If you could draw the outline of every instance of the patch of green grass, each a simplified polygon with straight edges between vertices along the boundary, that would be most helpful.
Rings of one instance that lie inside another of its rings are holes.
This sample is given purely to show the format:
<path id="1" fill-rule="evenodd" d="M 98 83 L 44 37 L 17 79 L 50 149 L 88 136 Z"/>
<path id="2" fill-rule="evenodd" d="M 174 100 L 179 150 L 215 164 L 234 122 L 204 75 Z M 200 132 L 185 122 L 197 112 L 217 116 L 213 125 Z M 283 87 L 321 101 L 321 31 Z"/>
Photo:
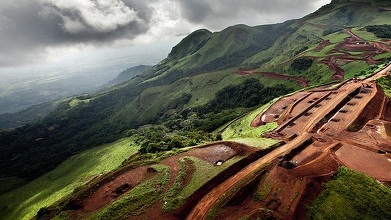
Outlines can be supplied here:
<path id="1" fill-rule="evenodd" d="M 188 198 L 190 196 L 197 190 L 218 174 L 232 165 L 242 159 L 242 157 L 235 157 L 225 162 L 220 166 L 217 166 L 206 161 L 198 158 L 192 157 L 185 157 L 192 161 L 193 165 L 195 168 L 195 170 L 192 177 L 191 178 L 190 182 L 186 186 L 181 192 L 178 197 L 184 199 Z"/>
<path id="2" fill-rule="evenodd" d="M 72 99 L 69 104 L 71 108 L 72 107 L 75 107 L 79 105 L 81 103 L 85 103 L 85 104 L 89 103 L 92 99 L 86 99 L 82 100 L 78 99 Z"/>
<path id="3" fill-rule="evenodd" d="M 387 24 L 391 24 L 391 19 L 389 19 L 391 16 L 391 11 L 389 11 L 381 13 L 382 16 L 376 16 L 373 22 L 371 23 L 374 24 L 380 24 L 378 25 Z"/>
<path id="4" fill-rule="evenodd" d="M 378 85 L 380 85 L 381 86 L 383 90 L 386 95 L 386 96 L 391 97 L 391 77 L 389 74 L 388 76 L 382 77 L 378 79 L 377 80 Z"/>
<path id="5" fill-rule="evenodd" d="M 179 197 L 180 192 L 182 191 L 185 186 L 185 182 L 188 177 L 189 179 L 191 175 L 195 170 L 195 168 L 192 161 L 189 158 L 185 157 L 179 159 L 180 168 L 173 185 L 168 191 L 165 195 L 164 198 L 163 211 L 167 212 L 175 209 L 178 208 L 185 199 L 186 198 Z"/>
<path id="6" fill-rule="evenodd" d="M 163 197 L 164 190 L 169 181 L 170 177 L 170 169 L 168 166 L 160 165 L 153 165 L 152 168 L 159 172 L 152 178 L 142 183 L 136 187 L 131 190 L 119 199 L 111 203 L 110 205 L 95 213 L 90 219 L 108 220 L 117 219 L 115 220 L 124 219 L 128 219 L 132 216 L 134 216 L 142 213 L 156 201 Z"/>
<path id="7" fill-rule="evenodd" d="M 137 151 L 138 147 L 132 145 L 132 139 L 122 139 L 116 142 L 91 149 L 80 153 L 68 159 L 53 170 L 29 183 L 8 193 L 2 195 L 0 199 L 0 216 L 5 219 L 31 219 L 41 207 L 46 207 L 51 205 L 58 200 L 70 194 L 76 189 L 82 186 L 96 176 L 113 170 L 120 166 L 124 160 Z"/>
<path id="8" fill-rule="evenodd" d="M 190 98 L 186 103 L 183 103 L 183 108 L 191 108 L 204 105 L 213 99 L 218 91 L 229 85 L 234 85 L 242 83 L 246 78 L 235 73 L 235 70 L 227 70 L 223 71 L 217 71 L 196 76 L 183 78 L 171 84 L 149 88 L 143 91 L 138 97 L 128 104 L 122 109 L 116 113 L 113 117 L 114 122 L 118 124 L 128 124 L 135 120 L 145 122 L 152 120 L 159 114 L 164 114 L 169 109 L 175 109 L 179 102 L 183 100 L 183 95 L 188 94 Z M 179 109 L 180 105 L 176 108 Z"/>
<path id="9" fill-rule="evenodd" d="M 340 51 L 346 52 L 354 56 L 359 56 L 364 54 L 364 52 L 360 51 L 356 52 L 352 51 L 349 51 L 341 49 Z"/>
<path id="10" fill-rule="evenodd" d="M 264 105 L 249 113 L 245 116 L 238 119 L 233 122 L 222 131 L 222 136 L 223 140 L 227 140 L 236 142 L 244 144 L 255 147 L 266 148 L 274 145 L 278 143 L 278 141 L 273 139 L 261 138 L 260 136 L 275 129 L 277 127 L 277 123 L 269 123 L 265 125 L 257 127 L 251 127 L 251 123 L 254 118 L 259 114 L 266 110 L 274 103 L 279 99 L 275 99 L 268 103 L 269 104 Z"/>
<path id="11" fill-rule="evenodd" d="M 369 67 L 369 65 L 364 61 L 353 61 L 355 62 L 350 62 L 345 65 L 342 66 L 342 68 L 345 72 L 345 74 L 344 78 L 346 79 L 350 79 L 354 77 L 357 77 L 361 75 L 365 75 L 367 74 L 366 71 Z"/>
<path id="12" fill-rule="evenodd" d="M 243 77 L 242 77 L 235 73 L 236 70 L 232 69 L 232 70 L 219 71 L 200 75 L 196 76 L 191 79 L 191 91 L 192 97 L 186 107 L 191 107 L 200 106 L 205 104 L 214 98 L 217 91 L 221 90 L 229 85 L 235 85 L 239 84 L 244 81 Z"/>
<path id="13" fill-rule="evenodd" d="M 253 196 L 255 200 L 262 201 L 266 200 L 266 199 L 271 192 L 273 188 L 273 184 L 269 182 L 265 182 L 265 180 L 262 184 L 258 185 L 258 187 L 256 191 L 254 192 Z M 266 179 L 266 176 L 263 178 Z"/>
<path id="14" fill-rule="evenodd" d="M 308 71 L 304 72 L 303 75 L 311 82 L 310 85 L 311 87 L 325 84 L 330 83 L 331 76 L 335 73 L 334 72 L 330 70 L 330 68 L 326 65 L 318 63 L 314 64 L 313 64 Z"/>
<path id="15" fill-rule="evenodd" d="M 337 32 L 327 35 L 323 37 L 323 40 L 329 40 L 330 42 L 330 43 L 334 44 L 342 42 L 351 35 L 347 34 L 349 33 L 338 31 L 340 32 Z"/>
<path id="16" fill-rule="evenodd" d="M 264 138 L 235 138 L 227 140 L 243 144 L 250 146 L 259 148 L 264 149 L 268 149 L 266 148 L 272 147 L 279 143 L 279 141 L 274 139 Z"/>
<path id="17" fill-rule="evenodd" d="M 342 67 L 346 70 L 345 79 L 347 79 L 355 77 L 362 79 L 363 79 L 376 73 L 384 68 L 387 64 L 385 63 L 377 65 L 369 65 L 364 61 L 355 61 L 357 62 L 352 62 Z"/>
<path id="18" fill-rule="evenodd" d="M 325 185 L 325 189 L 315 201 L 311 205 L 308 210 L 308 219 L 345 219 L 349 220 L 356 219 L 369 219 L 386 220 L 391 219 L 391 189 L 388 187 L 378 183 L 375 179 L 349 169 L 342 167 L 335 179 Z"/>
<path id="19" fill-rule="evenodd" d="M 379 41 L 381 40 L 377 37 L 376 37 L 374 33 L 368 32 L 364 29 L 366 28 L 352 28 L 352 32 L 358 36 L 362 39 L 368 41 Z"/>
<path id="20" fill-rule="evenodd" d="M 387 59 L 391 59 L 391 53 L 386 52 L 381 54 L 376 55 L 372 58 L 374 58 L 374 60 Z"/>
<path id="21" fill-rule="evenodd" d="M 273 100 L 267 104 L 260 107 L 249 113 L 245 116 L 236 120 L 223 130 L 222 134 L 222 138 L 225 140 L 236 138 L 257 138 L 261 135 L 276 128 L 276 124 L 275 123 L 271 123 L 264 126 L 256 127 L 258 128 L 251 127 L 251 123 L 256 116 L 261 113 L 267 110 L 271 105 L 275 103 L 278 99 Z"/>

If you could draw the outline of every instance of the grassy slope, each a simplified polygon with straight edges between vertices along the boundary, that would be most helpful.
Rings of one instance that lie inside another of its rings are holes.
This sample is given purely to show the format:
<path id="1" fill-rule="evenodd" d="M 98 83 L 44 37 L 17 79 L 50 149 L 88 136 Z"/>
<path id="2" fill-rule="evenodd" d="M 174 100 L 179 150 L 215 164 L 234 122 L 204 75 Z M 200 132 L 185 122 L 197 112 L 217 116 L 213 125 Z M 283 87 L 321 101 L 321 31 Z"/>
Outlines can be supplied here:
<path id="1" fill-rule="evenodd" d="M 260 52 L 245 60 L 242 64 L 244 66 L 254 66 L 258 67 L 260 71 L 272 71 L 280 73 L 290 73 L 289 66 L 290 60 L 302 56 L 310 56 L 316 59 L 318 62 L 325 57 L 330 50 L 339 43 L 349 36 L 346 32 L 338 32 L 324 36 L 322 31 L 335 29 L 336 27 L 343 28 L 354 26 L 362 26 L 374 24 L 390 24 L 391 12 L 378 12 L 378 6 L 379 2 L 367 1 L 352 1 L 348 3 L 343 1 L 339 4 L 325 6 L 317 12 L 305 17 L 300 21 L 302 26 L 287 38 L 281 38 L 269 49 Z M 332 73 L 326 65 L 316 63 L 307 71 L 301 74 L 305 76 L 314 84 L 320 84 L 328 81 Z M 375 38 L 373 34 L 363 31 L 359 27 L 352 30 L 365 39 L 378 41 L 379 39 Z M 325 47 L 322 51 L 318 52 L 313 51 L 322 40 L 329 40 L 332 44 Z M 356 69 L 352 69 L 351 66 L 346 67 L 342 66 L 342 68 L 347 70 L 347 77 L 353 76 Z M 295 54 L 308 46 L 308 49 L 298 55 Z M 255 64 L 264 60 L 268 61 L 258 65 Z M 381 5 L 390 3 L 386 1 L 381 1 Z M 273 57 L 269 61 L 268 57 Z M 367 64 L 366 68 L 370 67 Z"/>
<path id="2" fill-rule="evenodd" d="M 230 159 L 220 166 L 217 166 L 208 162 L 195 157 L 185 157 L 178 159 L 181 166 L 179 173 L 175 180 L 174 184 L 166 194 L 164 199 L 164 203 L 163 210 L 170 211 L 180 207 L 186 200 L 189 197 L 197 190 L 218 174 L 233 164 L 243 158 L 240 157 L 235 157 Z M 190 177 L 188 172 L 191 168 L 195 169 Z M 186 179 L 190 178 L 190 180 L 185 186 L 183 183 Z"/>
<path id="3" fill-rule="evenodd" d="M 283 82 L 280 80 L 270 80 L 260 75 L 242 76 L 238 75 L 234 69 L 227 69 L 229 70 L 218 71 L 199 75 L 192 77 L 183 78 L 172 84 L 156 87 L 149 88 L 144 91 L 134 100 L 111 117 L 114 123 L 121 123 L 125 124 L 135 120 L 146 122 L 153 119 L 160 113 L 164 113 L 166 109 L 173 108 L 173 103 L 180 101 L 182 96 L 185 94 L 191 94 L 191 99 L 184 106 L 184 108 L 191 108 L 203 105 L 212 100 L 215 96 L 216 92 L 230 85 L 235 85 L 241 83 L 248 78 L 251 77 L 259 79 L 262 84 L 272 86 L 282 83 L 291 88 L 298 89 L 301 87 L 293 82 L 287 81 Z"/>
<path id="4" fill-rule="evenodd" d="M 325 189 L 317 199 L 313 203 L 309 209 L 309 219 L 344 219 L 348 220 L 359 219 L 373 219 L 382 220 L 391 219 L 391 190 L 390 188 L 380 184 L 374 179 L 346 168 L 341 168 L 337 177 L 333 180 L 326 184 Z"/>
<path id="5" fill-rule="evenodd" d="M 13 189 L 17 188 L 22 185 L 26 184 L 24 180 L 16 177 L 11 177 L 7 178 L 0 178 L 0 195 L 6 192 L 8 192 L 12 190 Z"/>
<path id="6" fill-rule="evenodd" d="M 378 10 L 379 6 L 372 1 L 363 1 L 354 1 L 347 3 L 336 4 L 328 6 L 323 7 L 319 12 L 316 17 L 310 20 L 311 23 L 318 24 L 334 26 L 348 27 L 357 26 L 363 26 L 375 24 L 382 24 L 391 22 L 389 19 L 391 12 L 384 12 L 380 13 Z M 386 4 L 390 5 L 390 2 L 383 1 L 387 3 Z"/>
<path id="7" fill-rule="evenodd" d="M 379 78 L 377 81 L 377 82 L 382 88 L 385 93 L 388 97 L 391 97 L 391 77 L 389 76 L 384 76 L 386 77 Z"/>
<path id="8" fill-rule="evenodd" d="M 225 140 L 235 141 L 241 143 L 256 147 L 267 147 L 278 143 L 278 141 L 272 139 L 260 138 L 261 135 L 269 131 L 273 130 L 277 127 L 277 123 L 272 123 L 262 126 L 255 128 L 251 127 L 250 125 L 253 119 L 260 113 L 264 111 L 273 104 L 276 99 L 269 103 L 251 112 L 245 116 L 238 119 L 233 122 L 223 129 L 222 134 L 222 138 Z"/>
<path id="9" fill-rule="evenodd" d="M 122 139 L 113 143 L 88 150 L 70 158 L 64 162 L 55 169 L 35 180 L 23 186 L 8 193 L 1 195 L 0 202 L 0 219 L 29 219 L 33 217 L 41 207 L 49 206 L 63 197 L 72 193 L 77 188 L 83 185 L 90 180 L 100 174 L 105 173 L 117 168 L 126 159 L 132 154 L 137 151 L 138 147 L 131 146 L 132 139 Z"/>

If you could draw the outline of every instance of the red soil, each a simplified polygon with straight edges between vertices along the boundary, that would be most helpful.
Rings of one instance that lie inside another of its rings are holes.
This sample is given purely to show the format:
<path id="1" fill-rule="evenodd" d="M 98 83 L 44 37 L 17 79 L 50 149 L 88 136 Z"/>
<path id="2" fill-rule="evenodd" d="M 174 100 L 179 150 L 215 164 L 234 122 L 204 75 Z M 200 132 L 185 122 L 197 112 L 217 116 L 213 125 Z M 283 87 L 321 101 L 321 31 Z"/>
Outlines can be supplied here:
<path id="1" fill-rule="evenodd" d="M 131 170 L 117 177 L 110 182 L 102 186 L 92 195 L 84 202 L 83 208 L 80 212 L 86 213 L 90 213 L 95 211 L 103 207 L 111 202 L 128 190 L 139 184 L 144 178 L 144 177 L 148 178 L 146 174 L 149 174 L 150 178 L 154 175 L 153 171 L 146 172 L 148 168 L 146 166 L 142 166 Z M 122 190 L 117 190 L 122 193 L 116 193 L 117 189 L 120 189 L 127 184 L 129 185 Z"/>
<path id="2" fill-rule="evenodd" d="M 305 211 L 302 207 L 316 197 L 322 189 L 320 181 L 328 181 L 336 172 L 341 164 L 350 168 L 370 175 L 381 181 L 391 182 L 391 156 L 387 153 L 391 148 L 391 138 L 385 134 L 384 124 L 389 122 L 381 121 L 385 116 L 384 112 L 389 102 L 377 86 L 367 87 L 375 79 L 391 69 L 391 64 L 387 69 L 363 81 L 353 80 L 329 92 L 313 90 L 310 95 L 295 102 L 287 102 L 291 97 L 278 101 L 265 112 L 280 112 L 281 103 L 289 103 L 285 111 L 291 114 L 281 114 L 281 118 L 287 118 L 275 131 L 281 134 L 288 133 L 298 135 L 291 140 L 285 139 L 287 144 L 276 150 L 240 172 L 235 176 L 244 176 L 263 164 L 267 161 L 275 163 L 275 157 L 282 158 L 281 161 L 290 160 L 297 162 L 297 167 L 288 169 L 275 165 L 260 185 L 266 187 L 271 185 L 271 190 L 267 198 L 261 201 L 256 201 L 244 197 L 241 207 L 245 205 L 250 207 L 244 211 L 234 206 L 225 206 L 219 217 L 233 219 L 248 215 L 256 217 L 266 217 L 255 213 L 260 208 L 267 208 L 273 211 L 272 215 L 278 219 L 296 219 L 300 217 L 305 217 Z M 349 126 L 358 122 L 365 123 L 358 132 L 351 132 L 345 131 Z M 319 122 L 323 122 L 325 131 L 317 133 L 307 133 Z M 235 179 L 229 179 L 220 186 L 226 189 L 234 185 Z M 309 105 L 308 101 L 312 101 L 315 96 L 319 104 L 313 103 Z M 331 114 L 329 121 L 321 121 L 327 115 Z M 190 216 L 200 220 L 202 215 L 198 214 Z M 292 126 L 284 126 L 288 123 L 292 123 L 292 119 L 296 124 Z M 308 138 L 312 139 L 311 144 L 304 144 Z M 217 192 L 211 192 L 210 196 L 218 196 Z M 351 99 L 345 99 L 352 94 L 357 94 Z M 194 209 L 193 211 L 200 211 L 203 209 Z M 307 116 L 305 112 L 313 113 Z M 203 200 L 200 202 L 206 202 L 212 200 Z M 317 189 L 310 189 L 314 185 Z M 347 110 L 341 113 L 340 110 Z"/>
<path id="3" fill-rule="evenodd" d="M 325 41 L 322 41 L 314 50 L 314 51 L 319 52 L 321 51 L 326 47 L 331 44 L 329 40 Z"/>
<path id="4" fill-rule="evenodd" d="M 337 64 L 341 61 L 349 61 L 360 60 L 365 61 L 369 64 L 376 64 L 379 62 L 373 59 L 373 57 L 378 54 L 386 52 L 391 52 L 391 49 L 387 43 L 383 43 L 366 41 L 362 39 L 351 31 L 351 29 L 347 29 L 346 32 L 351 36 L 347 38 L 346 37 L 345 41 L 335 46 L 335 48 L 329 52 L 332 53 L 342 53 L 339 55 L 333 55 L 329 56 L 321 61 L 319 62 L 328 66 L 335 73 L 332 77 L 333 80 L 344 80 L 344 70 Z M 360 55 L 352 55 L 348 52 L 364 52 Z M 326 44 L 323 42 L 313 51 L 320 51 L 319 48 L 322 48 L 322 44 Z"/>
<path id="5" fill-rule="evenodd" d="M 328 52 L 331 54 L 319 62 L 326 65 L 335 73 L 331 76 L 332 80 L 336 80 L 340 81 L 344 80 L 345 71 L 341 68 L 339 63 L 346 64 L 346 62 L 354 61 L 356 60 L 365 61 L 371 65 L 376 64 L 380 61 L 374 60 L 374 56 L 379 54 L 391 52 L 390 43 L 388 42 L 375 42 L 367 41 L 362 39 L 357 35 L 353 33 L 351 29 L 347 29 L 345 30 L 350 36 L 346 38 L 343 42 L 335 46 L 335 48 Z M 297 82 L 304 87 L 306 87 L 309 85 L 309 81 L 302 77 L 296 77 L 288 76 L 271 72 L 259 72 L 248 70 L 239 70 L 238 73 L 242 75 L 253 74 L 261 74 L 272 79 L 277 79 L 292 80 Z M 322 51 L 326 47 L 331 44 L 330 41 L 323 41 L 312 51 L 318 52 Z M 286 65 L 293 60 L 303 56 L 299 54 L 293 58 L 281 63 L 280 65 Z M 362 52 L 362 54 L 357 54 L 353 55 L 349 52 Z M 316 26 L 323 26 L 321 25 L 308 23 L 309 25 Z"/>
<path id="6" fill-rule="evenodd" d="M 156 171 L 148 166 L 141 166 L 134 168 L 124 168 L 124 171 L 119 171 L 113 174 L 92 186 L 90 190 L 74 199 L 73 198 L 74 204 L 78 204 L 72 214 L 72 219 L 84 218 L 109 204 L 119 198 L 124 194 L 142 182 L 156 175 Z M 259 151 L 259 149 L 248 147 L 237 143 L 227 142 L 220 142 L 191 149 L 189 151 L 164 159 L 160 163 L 164 165 L 169 166 L 171 170 L 169 186 L 164 190 L 167 192 L 174 182 L 180 168 L 178 161 L 181 157 L 188 156 L 196 157 L 210 163 L 215 164 L 219 161 L 226 161 L 233 157 L 238 155 L 245 156 L 253 153 Z M 179 219 L 171 213 L 163 213 L 162 208 L 163 204 L 162 201 L 158 201 L 149 208 L 147 212 L 135 217 L 135 219 L 144 218 L 150 218 Z"/>
<path id="7" fill-rule="evenodd" d="M 339 160 L 346 166 L 350 168 L 364 173 L 377 179 L 381 181 L 391 181 L 391 159 L 383 155 L 364 149 L 360 148 L 350 145 L 345 145 L 335 152 L 335 153 Z"/>
<path id="8" fill-rule="evenodd" d="M 189 215 L 187 210 L 180 209 L 174 213 L 162 213 L 162 201 L 155 202 L 145 213 L 133 218 L 158 219 L 182 219 L 186 217 L 190 219 L 203 219 L 208 211 L 218 199 L 228 191 L 238 185 L 243 178 L 254 174 L 253 172 L 268 163 L 273 164 L 266 175 L 262 175 L 254 184 L 259 186 L 246 188 L 227 203 L 218 214 L 218 218 L 231 219 L 236 219 L 247 215 L 255 218 L 268 216 L 277 219 L 296 219 L 305 215 L 304 205 L 309 204 L 322 190 L 322 181 L 328 181 L 335 173 L 341 164 L 372 176 L 382 181 L 391 182 L 391 158 L 387 153 L 391 148 L 391 139 L 385 133 L 384 123 L 389 123 L 382 120 L 387 117 L 386 110 L 389 103 L 377 86 L 367 87 L 376 77 L 372 77 L 363 81 L 352 80 L 334 89 L 324 88 L 297 93 L 279 100 L 266 111 L 262 121 L 263 114 L 259 114 L 252 124 L 257 125 L 268 120 L 277 120 L 272 114 L 279 114 L 279 127 L 275 132 L 284 136 L 293 136 L 284 139 L 287 143 L 262 157 L 234 174 L 210 183 L 217 185 L 213 188 L 205 188 L 198 192 L 204 197 L 199 200 L 192 196 L 191 204 L 197 204 Z M 122 173 L 116 176 L 110 181 L 97 188 L 95 192 L 84 199 L 80 210 L 76 211 L 73 216 L 78 217 L 86 216 L 116 199 L 120 195 L 113 193 L 128 183 L 129 190 L 144 179 L 151 178 L 154 174 L 146 165 Z M 236 155 L 251 155 L 256 149 L 229 142 L 221 142 L 193 149 L 175 156 L 164 159 L 160 162 L 170 167 L 171 171 L 170 183 L 166 191 L 172 186 L 180 168 L 178 161 L 183 156 L 193 156 L 214 164 L 218 161 L 225 161 Z M 253 189 L 269 187 L 270 191 L 262 200 L 255 200 L 251 197 Z M 358 132 L 350 132 L 346 131 L 350 124 L 360 122 L 364 123 Z M 282 167 L 284 161 L 296 161 L 297 166 L 292 169 Z M 355 90 L 358 97 L 345 102 L 346 97 L 350 96 Z M 312 133 L 319 122 L 325 123 L 317 133 Z M 327 121 L 322 121 L 326 114 L 335 114 Z M 391 64 L 387 69 L 377 75 L 378 77 L 391 69 Z M 261 212 L 259 208 L 268 208 L 270 212 Z M 342 103 L 341 108 L 334 112 L 338 103 Z M 340 112 L 340 109 L 347 112 Z"/>
<path id="9" fill-rule="evenodd" d="M 213 189 L 199 201 L 197 205 L 187 217 L 187 219 L 204 219 L 208 211 L 227 190 L 234 188 L 242 180 L 260 167 L 268 163 L 276 164 L 279 157 L 281 166 L 273 166 L 268 175 L 260 183 L 260 187 L 271 187 L 267 197 L 260 202 L 250 198 L 252 192 L 248 192 L 246 197 L 235 198 L 238 205 L 232 205 L 232 200 L 224 207 L 218 217 L 226 219 L 237 219 L 247 215 L 252 218 L 267 217 L 270 213 L 259 213 L 260 208 L 270 209 L 272 218 L 279 219 L 290 219 L 305 218 L 305 211 L 303 207 L 311 202 L 322 190 L 322 181 L 328 181 L 336 173 L 340 164 L 365 173 L 383 181 L 390 181 L 391 169 L 390 163 L 391 157 L 386 149 L 391 149 L 391 139 L 385 134 L 384 123 L 381 119 L 388 117 L 385 109 L 391 106 L 377 86 L 368 87 L 378 77 L 384 74 L 391 69 L 391 64 L 388 68 L 365 80 L 352 80 L 334 89 L 323 88 L 295 94 L 279 100 L 264 113 L 260 113 L 252 122 L 252 126 L 257 126 L 263 123 L 277 120 L 276 115 L 280 116 L 278 120 L 279 126 L 270 136 L 283 139 L 286 143 L 243 169 Z M 343 55 L 331 56 L 323 62 L 336 72 L 334 78 L 343 79 L 345 73 L 335 62 L 339 60 L 365 59 L 371 63 L 371 53 L 377 52 L 371 49 L 361 57 L 352 56 L 347 51 Z M 347 132 L 348 126 L 360 122 L 369 122 L 363 127 L 359 127 L 359 132 Z M 345 41 L 345 46 L 361 39 L 349 31 L 352 36 Z M 280 167 L 290 163 L 298 164 L 292 169 Z M 239 74 L 253 74 L 258 72 L 250 71 L 239 71 Z M 276 73 L 258 73 L 275 77 Z M 365 49 L 362 45 L 359 49 Z M 354 157 L 348 157 L 354 153 Z"/>
<path id="10" fill-rule="evenodd" d="M 326 59 L 319 62 L 322 63 L 328 66 L 329 66 L 330 69 L 335 72 L 333 76 L 332 75 L 332 80 L 337 80 L 342 81 L 344 78 L 344 74 L 345 74 L 344 70 L 337 65 L 335 63 L 336 58 L 335 56 L 331 56 Z"/>
<path id="11" fill-rule="evenodd" d="M 257 127 L 265 123 L 269 123 L 271 122 L 278 121 L 278 120 L 283 113 L 287 111 L 288 106 L 290 106 L 295 102 L 309 95 L 309 93 L 305 91 L 303 92 L 296 93 L 288 97 L 283 97 L 281 98 L 268 109 L 263 113 L 259 114 L 251 123 L 251 127 Z"/>

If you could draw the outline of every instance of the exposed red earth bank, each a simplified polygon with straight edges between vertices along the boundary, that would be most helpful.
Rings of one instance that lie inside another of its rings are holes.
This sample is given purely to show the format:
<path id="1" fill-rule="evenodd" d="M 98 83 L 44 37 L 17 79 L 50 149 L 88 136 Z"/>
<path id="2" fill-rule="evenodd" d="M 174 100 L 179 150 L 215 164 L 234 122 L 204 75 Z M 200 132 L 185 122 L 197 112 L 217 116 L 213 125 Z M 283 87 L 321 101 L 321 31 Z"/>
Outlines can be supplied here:
<path id="1" fill-rule="evenodd" d="M 385 124 L 389 123 L 389 118 L 384 117 L 384 112 L 390 105 L 389 100 L 375 83 L 375 79 L 388 73 L 391 69 L 391 65 L 371 77 L 364 80 L 350 80 L 335 88 L 327 89 L 323 88 L 300 92 L 290 96 L 282 98 L 254 120 L 253 125 L 275 121 L 279 124 L 278 128 L 265 136 L 283 140 L 286 144 L 276 149 L 243 169 L 222 183 L 203 197 L 186 219 L 205 219 L 209 211 L 213 206 L 229 189 L 233 189 L 241 180 L 250 175 L 265 164 L 274 164 L 269 174 L 264 176 L 258 187 L 269 188 L 269 193 L 258 202 L 251 201 L 245 197 L 241 199 L 243 203 L 225 206 L 219 217 L 231 219 L 251 213 L 252 218 L 269 215 L 277 219 L 295 219 L 305 216 L 304 208 L 322 189 L 321 182 L 328 180 L 337 172 L 339 166 L 343 165 L 349 168 L 369 175 L 387 184 L 391 184 L 391 138 L 385 134 Z M 260 208 L 266 208 L 273 211 L 270 213 L 259 213 Z M 246 206 L 248 210 L 240 208 Z"/>

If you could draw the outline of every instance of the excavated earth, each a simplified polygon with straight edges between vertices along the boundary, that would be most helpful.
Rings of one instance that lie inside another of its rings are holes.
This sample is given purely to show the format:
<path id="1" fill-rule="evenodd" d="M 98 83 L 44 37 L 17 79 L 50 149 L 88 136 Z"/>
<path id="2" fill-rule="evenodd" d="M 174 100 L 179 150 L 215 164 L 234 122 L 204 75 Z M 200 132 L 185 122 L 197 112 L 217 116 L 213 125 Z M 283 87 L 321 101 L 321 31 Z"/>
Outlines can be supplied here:
<path id="1" fill-rule="evenodd" d="M 219 199 L 237 187 L 242 187 L 242 191 L 234 192 L 217 214 L 216 219 L 237 219 L 245 216 L 251 219 L 261 218 L 280 219 L 305 219 L 305 208 L 322 190 L 322 183 L 326 182 L 334 176 L 341 165 L 366 174 L 386 184 L 391 184 L 391 138 L 386 134 L 390 127 L 386 111 L 390 108 L 390 101 L 376 83 L 375 79 L 389 73 L 391 65 L 371 77 L 364 80 L 353 79 L 333 88 L 318 88 L 301 92 L 282 98 L 264 112 L 259 114 L 251 125 L 255 126 L 274 121 L 279 124 L 278 128 L 264 137 L 278 139 L 286 143 L 248 166 L 223 182 L 217 187 L 202 198 L 186 219 L 205 219 Z M 258 171 L 264 164 L 271 164 L 272 168 L 255 180 L 254 186 L 245 188 L 241 180 Z M 257 192 L 262 196 L 253 196 Z"/>
<path id="2" fill-rule="evenodd" d="M 90 185 L 86 191 L 71 199 L 65 207 L 65 210 L 72 211 L 71 215 L 71 219 L 84 219 L 115 201 L 127 192 L 143 182 L 154 177 L 158 172 L 147 164 L 143 166 L 133 166 L 125 167 Z M 171 171 L 170 174 L 170 180 L 165 192 L 173 185 L 180 168 L 179 160 L 184 157 L 194 157 L 205 161 L 216 166 L 220 162 L 224 162 L 234 157 L 253 158 L 259 157 L 262 153 L 262 149 L 251 147 L 233 142 L 219 142 L 193 148 L 183 153 L 163 159 L 160 163 L 169 167 Z M 163 201 L 158 201 L 143 213 L 133 218 L 136 219 L 182 219 L 181 213 L 165 213 L 162 211 Z M 232 166 L 233 170 L 237 170 L 249 163 L 245 161 Z M 196 193 L 205 194 L 209 191 L 200 190 Z M 227 169 L 226 176 L 232 175 L 229 172 L 235 172 Z M 215 180 L 207 184 L 214 186 Z M 191 177 L 191 172 L 190 175 L 186 181 L 190 181 Z M 191 196 L 188 200 L 192 200 Z M 196 203 L 196 200 L 191 203 Z M 48 216 L 49 219 L 53 216 Z"/>

